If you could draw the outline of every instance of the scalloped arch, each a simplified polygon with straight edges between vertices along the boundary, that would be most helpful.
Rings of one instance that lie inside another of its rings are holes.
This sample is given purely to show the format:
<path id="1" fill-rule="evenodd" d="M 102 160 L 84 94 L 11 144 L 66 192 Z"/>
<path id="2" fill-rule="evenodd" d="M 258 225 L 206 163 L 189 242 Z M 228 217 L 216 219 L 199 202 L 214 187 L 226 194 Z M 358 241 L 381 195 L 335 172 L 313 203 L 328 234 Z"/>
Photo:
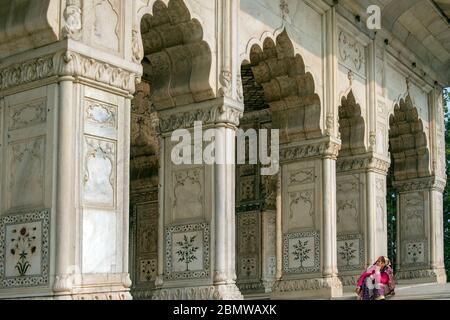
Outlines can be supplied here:
<path id="1" fill-rule="evenodd" d="M 171 0 L 166 3 L 158 0 L 153 3 L 152 14 L 146 13 L 142 18 L 140 27 L 144 53 L 143 65 L 144 69 L 143 79 L 151 85 L 151 99 L 157 110 L 204 101 L 215 97 L 209 82 L 212 63 L 212 52 L 207 42 L 203 40 L 203 29 L 200 21 L 192 17 L 186 3 L 182 0 Z"/>
<path id="2" fill-rule="evenodd" d="M 313 76 L 310 72 L 306 72 L 304 61 L 300 54 L 296 54 L 294 46 L 288 35 L 287 31 L 283 30 L 276 38 L 266 37 L 261 44 L 253 44 L 250 49 L 249 54 L 250 63 L 256 83 L 263 88 L 265 101 L 270 107 L 273 117 L 274 128 L 283 129 L 282 137 L 292 140 L 314 138 L 322 136 L 320 125 L 321 109 L 320 97 L 315 92 L 315 85 Z"/>
<path id="3" fill-rule="evenodd" d="M 430 159 L 426 136 L 422 120 L 419 117 L 417 109 L 413 104 L 411 97 L 408 94 L 405 99 L 400 99 L 400 102 L 394 106 L 394 114 L 390 116 L 389 123 L 390 127 L 389 136 L 392 156 L 394 160 L 394 175 L 396 181 L 425 177 L 430 175 Z"/>
<path id="4" fill-rule="evenodd" d="M 360 105 L 356 101 L 355 97 L 352 90 L 350 90 L 347 95 L 341 98 L 341 104 L 339 107 L 339 130 L 341 135 L 342 145 L 340 152 L 340 156 L 352 155 L 365 153 L 367 151 L 365 145 L 365 122 L 362 114 Z"/>

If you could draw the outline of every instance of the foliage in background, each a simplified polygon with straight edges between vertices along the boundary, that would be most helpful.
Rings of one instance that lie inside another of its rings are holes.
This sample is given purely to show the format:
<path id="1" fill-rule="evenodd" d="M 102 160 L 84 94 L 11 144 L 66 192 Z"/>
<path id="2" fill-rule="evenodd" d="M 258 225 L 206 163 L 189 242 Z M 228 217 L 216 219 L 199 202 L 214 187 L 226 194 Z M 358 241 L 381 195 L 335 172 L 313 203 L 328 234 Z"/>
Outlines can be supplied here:
<path id="1" fill-rule="evenodd" d="M 397 244 L 396 238 L 397 232 L 396 217 L 397 213 L 396 200 L 396 195 L 395 190 L 392 185 L 393 170 L 393 164 L 392 164 L 389 171 L 387 179 L 387 207 L 388 229 L 388 254 L 393 264 L 394 270 L 396 270 Z M 444 249 L 445 265 L 447 272 L 447 278 L 450 283 L 450 183 L 447 183 L 444 193 Z M 450 179 L 450 97 L 450 88 L 447 88 L 444 92 L 444 102 L 445 124 L 446 131 L 445 131 L 447 168 L 446 169 L 447 175 Z"/>
<path id="2" fill-rule="evenodd" d="M 447 278 L 450 282 L 450 184 L 447 183 L 444 193 L 444 249 L 445 265 L 447 272 Z M 447 165 L 446 172 L 448 177 L 450 178 L 450 115 L 449 111 L 450 103 L 450 88 L 447 88 L 444 92 L 444 102 L 445 124 L 445 138 L 446 142 L 445 146 L 446 150 L 446 161 Z"/>

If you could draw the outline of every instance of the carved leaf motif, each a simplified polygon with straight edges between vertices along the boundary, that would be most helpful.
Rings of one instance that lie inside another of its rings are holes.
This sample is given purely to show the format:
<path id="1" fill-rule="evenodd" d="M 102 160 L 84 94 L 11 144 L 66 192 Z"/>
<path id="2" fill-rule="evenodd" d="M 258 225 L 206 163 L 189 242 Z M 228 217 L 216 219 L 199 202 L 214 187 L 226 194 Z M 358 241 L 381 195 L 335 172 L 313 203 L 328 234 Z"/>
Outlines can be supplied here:
<path id="1" fill-rule="evenodd" d="M 345 32 L 341 31 L 339 38 L 339 51 L 341 59 L 345 62 L 350 61 L 356 69 L 356 71 L 360 71 L 361 68 L 364 63 L 364 52 L 361 46 L 356 40 L 352 40 Z"/>

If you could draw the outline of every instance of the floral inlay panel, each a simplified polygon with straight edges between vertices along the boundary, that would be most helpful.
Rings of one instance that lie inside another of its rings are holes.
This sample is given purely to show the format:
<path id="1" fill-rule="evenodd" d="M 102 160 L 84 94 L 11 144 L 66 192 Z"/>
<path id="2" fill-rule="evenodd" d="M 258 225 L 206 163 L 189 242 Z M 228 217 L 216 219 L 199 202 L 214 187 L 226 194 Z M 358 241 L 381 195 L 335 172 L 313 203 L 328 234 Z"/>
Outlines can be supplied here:
<path id="1" fill-rule="evenodd" d="M 283 268 L 285 273 L 314 273 L 320 271 L 320 235 L 316 230 L 311 232 L 291 233 L 284 235 L 283 252 Z"/>
<path id="2" fill-rule="evenodd" d="M 23 287 L 40 286 L 48 284 L 49 280 L 49 236 L 50 214 L 48 210 L 44 210 L 7 216 L 2 217 L 0 221 L 0 287 L 6 288 L 11 287 Z"/>
<path id="3" fill-rule="evenodd" d="M 338 267 L 340 271 L 353 270 L 358 270 L 364 268 L 364 246 L 362 236 L 361 234 L 350 234 L 346 235 L 339 235 L 337 238 L 337 259 Z"/>
<path id="4" fill-rule="evenodd" d="M 166 244 L 166 248 L 165 278 L 168 280 L 201 278 L 208 278 L 210 274 L 210 228 L 208 224 L 204 223 L 196 224 L 182 225 L 167 227 L 165 232 Z"/>

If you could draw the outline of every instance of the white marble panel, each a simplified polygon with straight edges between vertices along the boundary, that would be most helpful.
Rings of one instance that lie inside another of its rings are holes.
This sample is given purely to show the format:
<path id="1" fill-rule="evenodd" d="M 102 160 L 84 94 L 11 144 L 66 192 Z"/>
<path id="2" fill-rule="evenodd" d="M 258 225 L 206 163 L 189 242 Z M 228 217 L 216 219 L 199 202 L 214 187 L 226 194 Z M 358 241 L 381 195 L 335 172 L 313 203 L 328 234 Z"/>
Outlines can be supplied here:
<path id="1" fill-rule="evenodd" d="M 8 179 L 8 209 L 26 207 L 35 207 L 44 205 L 45 175 L 45 164 L 46 142 L 45 136 L 36 138 L 31 138 L 27 140 L 13 143 L 8 146 L 8 166 L 9 170 Z"/>
<path id="2" fill-rule="evenodd" d="M 84 167 L 83 190 L 83 197 L 85 205 L 99 206 L 114 207 L 115 203 L 117 159 L 116 158 L 116 143 L 112 141 L 100 139 L 88 136 L 85 136 L 84 143 Z"/>
<path id="3" fill-rule="evenodd" d="M 117 218 L 114 212 L 95 210 L 85 210 L 83 214 L 82 231 L 82 272 L 87 274 L 92 273 L 112 273 L 116 272 L 117 244 Z"/>

